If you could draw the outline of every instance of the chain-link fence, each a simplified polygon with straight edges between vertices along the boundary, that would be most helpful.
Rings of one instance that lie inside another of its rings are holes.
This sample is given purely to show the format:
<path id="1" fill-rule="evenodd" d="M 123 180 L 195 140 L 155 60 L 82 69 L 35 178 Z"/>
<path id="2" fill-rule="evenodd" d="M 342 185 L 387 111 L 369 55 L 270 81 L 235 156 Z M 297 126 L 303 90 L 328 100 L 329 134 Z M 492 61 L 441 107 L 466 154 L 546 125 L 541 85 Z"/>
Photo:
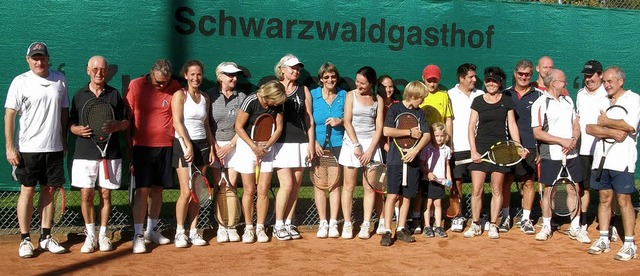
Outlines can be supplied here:
<path id="1" fill-rule="evenodd" d="M 530 2 L 553 3 L 567 5 L 579 6 L 601 8 L 608 8 L 631 9 L 640 9 L 640 0 L 576 0 L 570 1 L 566 0 L 509 0 L 515 2 Z"/>

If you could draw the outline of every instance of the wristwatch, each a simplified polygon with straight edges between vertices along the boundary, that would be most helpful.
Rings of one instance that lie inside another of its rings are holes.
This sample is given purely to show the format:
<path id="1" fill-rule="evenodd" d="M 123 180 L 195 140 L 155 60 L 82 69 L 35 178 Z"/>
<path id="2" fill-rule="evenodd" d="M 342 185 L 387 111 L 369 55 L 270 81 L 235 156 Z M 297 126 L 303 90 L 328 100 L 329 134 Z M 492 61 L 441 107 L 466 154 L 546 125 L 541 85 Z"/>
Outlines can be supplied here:
<path id="1" fill-rule="evenodd" d="M 354 147 L 361 147 L 362 146 L 359 142 L 355 142 L 357 143 L 354 143 Z"/>

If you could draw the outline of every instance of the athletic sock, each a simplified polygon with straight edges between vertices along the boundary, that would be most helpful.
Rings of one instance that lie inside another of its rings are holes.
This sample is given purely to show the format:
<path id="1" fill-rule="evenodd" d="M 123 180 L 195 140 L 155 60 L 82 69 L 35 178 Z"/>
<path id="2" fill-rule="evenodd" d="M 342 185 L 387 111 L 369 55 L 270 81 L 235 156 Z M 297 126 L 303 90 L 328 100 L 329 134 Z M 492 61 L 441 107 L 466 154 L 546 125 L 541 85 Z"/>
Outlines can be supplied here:
<path id="1" fill-rule="evenodd" d="M 292 221 L 291 219 L 286 219 L 284 223 L 286 225 L 291 225 Z"/>
<path id="2" fill-rule="evenodd" d="M 30 233 L 21 233 L 21 240 L 26 240 L 24 239 L 30 240 Z"/>
<path id="3" fill-rule="evenodd" d="M 608 241 L 609 239 L 609 231 L 607 230 L 600 230 L 602 231 L 598 231 L 600 232 L 600 237 L 598 238 L 603 239 Z"/>
<path id="4" fill-rule="evenodd" d="M 176 228 L 176 233 L 180 232 L 184 232 L 185 228 L 184 230 L 184 225 L 177 225 Z"/>
<path id="5" fill-rule="evenodd" d="M 190 229 L 189 233 L 189 237 L 193 237 L 198 233 L 198 229 L 197 228 L 194 228 Z"/>
<path id="6" fill-rule="evenodd" d="M 95 234 L 95 224 L 93 223 L 88 223 L 90 224 L 85 224 L 86 229 L 87 233 L 87 235 L 92 236 L 96 235 Z"/>
<path id="7" fill-rule="evenodd" d="M 106 237 L 106 235 L 107 227 L 105 226 L 100 226 L 99 231 L 99 237 Z"/>
<path id="8" fill-rule="evenodd" d="M 385 221 L 384 218 L 380 218 L 382 219 L 379 219 L 378 224 L 380 225 L 384 225 Z"/>
<path id="9" fill-rule="evenodd" d="M 352 226 L 352 222 L 350 221 L 344 221 L 344 223 L 343 227 L 350 226 Z"/>
<path id="10" fill-rule="evenodd" d="M 398 226 L 396 230 L 397 232 L 402 230 L 406 227 L 404 226 Z"/>
<path id="11" fill-rule="evenodd" d="M 550 228 L 551 224 L 551 217 L 543 217 L 543 226 L 549 226 Z"/>
<path id="12" fill-rule="evenodd" d="M 51 230 L 50 228 L 42 228 L 41 233 L 41 237 L 40 239 L 42 240 L 47 237 L 50 236 Z"/>
<path id="13" fill-rule="evenodd" d="M 323 223 L 328 225 L 328 224 L 327 220 L 320 220 L 319 224 L 322 225 Z"/>
<path id="14" fill-rule="evenodd" d="M 256 228 L 260 228 L 265 229 L 265 228 L 264 224 L 256 224 Z"/>
<path id="15" fill-rule="evenodd" d="M 329 225 L 332 226 L 333 225 L 337 225 L 337 220 L 333 219 L 330 219 L 329 221 Z"/>
<path id="16" fill-rule="evenodd" d="M 399 219 L 399 207 L 394 207 L 394 212 L 396 219 Z"/>
<path id="17" fill-rule="evenodd" d="M 510 216 L 510 208 L 508 207 L 504 208 L 502 208 L 502 216 L 503 220 L 505 218 L 509 218 Z"/>
<path id="18" fill-rule="evenodd" d="M 134 224 L 134 231 L 135 235 L 142 235 L 143 231 L 143 224 L 139 223 L 140 224 Z"/>
<path id="19" fill-rule="evenodd" d="M 279 228 L 284 226 L 284 221 L 282 220 L 276 220 L 275 225 L 276 228 Z"/>
<path id="20" fill-rule="evenodd" d="M 531 210 L 529 210 L 523 209 L 522 214 L 522 216 L 521 221 L 530 220 L 530 216 Z"/>
<path id="21" fill-rule="evenodd" d="M 419 219 L 420 217 L 420 212 L 413 212 L 412 214 L 412 218 L 415 219 Z"/>
<path id="22" fill-rule="evenodd" d="M 587 212 L 581 212 L 580 217 L 580 225 L 587 225 Z"/>
<path id="23" fill-rule="evenodd" d="M 623 246 L 628 245 L 628 246 L 632 246 L 635 242 L 634 241 L 634 236 L 625 236 L 624 238 L 624 242 Z"/>
<path id="24" fill-rule="evenodd" d="M 254 228 L 253 224 L 250 224 L 245 226 L 245 230 L 252 230 Z"/>
<path id="25" fill-rule="evenodd" d="M 148 232 L 155 231 L 158 221 L 158 219 L 155 219 L 147 218 L 147 224 L 146 231 Z"/>
<path id="26" fill-rule="evenodd" d="M 578 216 L 579 217 L 574 217 L 571 221 L 570 223 L 570 227 L 573 229 L 579 229 L 580 227 L 580 217 Z"/>

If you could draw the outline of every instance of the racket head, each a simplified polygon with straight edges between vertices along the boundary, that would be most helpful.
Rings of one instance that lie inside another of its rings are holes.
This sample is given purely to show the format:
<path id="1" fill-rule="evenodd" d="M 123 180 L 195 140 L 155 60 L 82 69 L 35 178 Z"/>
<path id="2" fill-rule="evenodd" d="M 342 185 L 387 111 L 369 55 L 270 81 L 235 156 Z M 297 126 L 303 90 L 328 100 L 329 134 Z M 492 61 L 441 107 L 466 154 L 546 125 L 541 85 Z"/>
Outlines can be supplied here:
<path id="1" fill-rule="evenodd" d="M 54 193 L 53 204 L 54 202 L 54 210 L 53 223 L 56 224 L 60 223 L 66 210 L 66 195 L 63 187 L 58 187 Z"/>
<path id="2" fill-rule="evenodd" d="M 387 167 L 384 163 L 373 161 L 365 166 L 364 177 L 368 184 L 376 193 L 383 194 L 387 191 L 387 177 L 386 175 L 387 171 Z"/>
<path id="3" fill-rule="evenodd" d="M 406 130 L 411 129 L 415 127 L 419 127 L 419 122 L 417 117 L 413 113 L 405 112 L 398 115 L 395 119 L 396 128 Z M 401 137 L 396 137 L 393 139 L 395 144 L 400 148 L 405 149 L 409 149 L 414 147 L 418 143 L 418 139 L 413 138 L 409 136 L 405 136 Z"/>
<path id="4" fill-rule="evenodd" d="M 561 216 L 565 216 L 575 215 L 574 213 L 578 207 L 578 202 L 579 198 L 578 191 L 576 186 L 570 178 L 565 177 L 561 177 L 555 181 L 551 189 L 550 194 L 550 198 L 549 202 L 552 210 L 556 215 Z"/>
<path id="5" fill-rule="evenodd" d="M 90 127 L 92 131 L 90 138 L 96 143 L 103 143 L 109 140 L 111 133 L 108 133 L 102 130 L 102 126 L 109 121 L 114 120 L 114 112 L 112 106 L 105 100 L 101 98 L 95 98 L 88 101 L 84 104 L 82 109 L 81 124 Z"/>
<path id="6" fill-rule="evenodd" d="M 264 113 L 257 117 L 251 130 L 251 137 L 253 141 L 258 142 L 265 142 L 269 140 L 273 133 L 275 129 L 275 119 L 271 114 Z"/>
<path id="7" fill-rule="evenodd" d="M 226 186 L 220 186 L 215 198 L 215 219 L 221 227 L 231 228 L 237 226 L 240 222 L 241 217 L 242 213 L 241 207 L 241 203 L 236 190 L 232 187 L 224 185 Z"/>
<path id="8" fill-rule="evenodd" d="M 193 171 L 191 180 L 192 182 L 192 191 L 191 189 L 193 199 L 198 203 L 199 203 L 201 207 L 205 207 L 209 205 L 211 200 L 211 189 L 208 181 L 204 174 L 202 174 L 197 168 Z"/>
<path id="9" fill-rule="evenodd" d="M 490 161 L 499 166 L 511 166 L 519 163 L 522 159 L 521 153 L 525 150 L 523 146 L 519 143 L 512 140 L 500 141 L 490 147 L 487 157 Z"/>
<path id="10" fill-rule="evenodd" d="M 326 191 L 331 190 L 339 184 L 341 174 L 340 167 L 337 160 L 331 151 L 332 150 L 324 150 L 322 156 L 317 156 L 315 164 L 311 168 L 310 178 L 315 187 Z"/>
<path id="11" fill-rule="evenodd" d="M 445 215 L 449 218 L 453 218 L 457 216 L 461 213 L 461 199 L 456 187 L 454 184 L 450 190 L 449 199 L 449 205 L 445 213 Z"/>

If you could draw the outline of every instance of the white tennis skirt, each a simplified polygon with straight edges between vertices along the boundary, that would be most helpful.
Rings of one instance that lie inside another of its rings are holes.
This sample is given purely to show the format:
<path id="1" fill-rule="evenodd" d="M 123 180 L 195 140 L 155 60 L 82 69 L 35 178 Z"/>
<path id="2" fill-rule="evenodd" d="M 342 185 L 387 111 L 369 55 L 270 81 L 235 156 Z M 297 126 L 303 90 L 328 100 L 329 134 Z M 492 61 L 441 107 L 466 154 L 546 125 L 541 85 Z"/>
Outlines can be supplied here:
<path id="1" fill-rule="evenodd" d="M 236 162 L 237 158 L 234 158 L 236 150 L 236 148 L 235 147 L 230 150 L 230 152 L 225 156 L 224 161 L 224 163 L 226 168 L 233 168 L 234 166 L 234 162 Z M 231 141 L 216 141 L 218 146 L 221 147 L 228 145 Z M 214 163 L 212 167 L 215 168 L 221 168 L 220 160 L 216 158 L 216 162 Z M 237 140 L 238 142 L 242 140 L 243 139 L 238 138 Z"/>
<path id="2" fill-rule="evenodd" d="M 359 168 L 363 166 L 355 155 L 354 152 L 354 146 L 350 139 L 345 134 L 343 141 L 343 143 L 339 158 L 338 160 L 339 164 L 348 167 L 354 167 Z M 372 156 L 371 161 L 375 161 L 382 162 L 382 155 L 379 146 L 375 144 L 375 150 Z M 358 138 L 363 150 L 363 152 L 367 150 L 371 144 L 373 138 Z"/>
<path id="3" fill-rule="evenodd" d="M 309 167 L 310 165 L 306 163 L 308 143 L 275 143 L 272 150 L 275 154 L 273 165 L 274 168 L 294 168 Z"/>
<path id="4" fill-rule="evenodd" d="M 248 145 L 242 139 L 238 139 L 236 145 L 236 149 L 230 164 L 229 167 L 231 167 L 236 171 L 242 174 L 251 174 L 255 172 L 255 167 L 257 163 L 256 156 Z M 261 160 L 260 172 L 273 172 L 273 160 L 274 152 L 272 148 L 271 150 L 264 155 Z"/>

